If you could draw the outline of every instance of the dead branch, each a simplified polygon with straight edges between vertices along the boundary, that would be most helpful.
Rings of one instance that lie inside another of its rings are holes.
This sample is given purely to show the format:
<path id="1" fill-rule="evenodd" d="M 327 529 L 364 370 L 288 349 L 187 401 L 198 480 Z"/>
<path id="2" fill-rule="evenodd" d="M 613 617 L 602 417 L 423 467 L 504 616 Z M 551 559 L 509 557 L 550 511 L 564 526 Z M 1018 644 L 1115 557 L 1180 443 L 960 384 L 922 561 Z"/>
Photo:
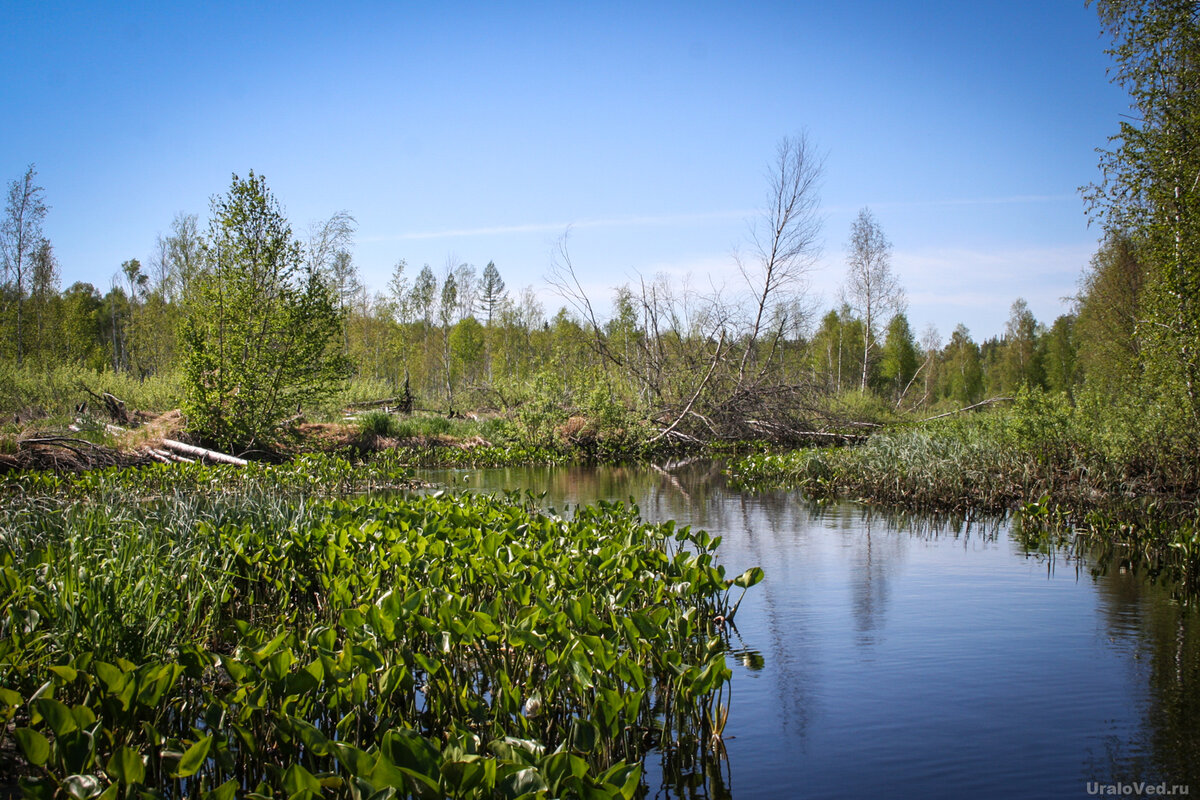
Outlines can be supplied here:
<path id="1" fill-rule="evenodd" d="M 928 422 L 985 406 L 999 402 L 1012 402 L 1015 398 L 1010 397 L 994 397 L 962 408 L 940 414 L 920 420 L 920 423 Z"/>
<path id="2" fill-rule="evenodd" d="M 656 442 L 676 428 L 679 424 L 690 411 L 711 378 L 722 356 L 722 349 L 725 339 L 724 332 L 722 331 L 714 356 L 707 372 L 682 411 L 671 424 L 668 428 L 651 438 L 650 443 Z"/>
<path id="3" fill-rule="evenodd" d="M 99 394 L 81 383 L 80 388 L 103 406 L 108 414 L 116 422 L 127 426 L 130 422 L 130 418 L 124 402 L 107 391 Z"/>

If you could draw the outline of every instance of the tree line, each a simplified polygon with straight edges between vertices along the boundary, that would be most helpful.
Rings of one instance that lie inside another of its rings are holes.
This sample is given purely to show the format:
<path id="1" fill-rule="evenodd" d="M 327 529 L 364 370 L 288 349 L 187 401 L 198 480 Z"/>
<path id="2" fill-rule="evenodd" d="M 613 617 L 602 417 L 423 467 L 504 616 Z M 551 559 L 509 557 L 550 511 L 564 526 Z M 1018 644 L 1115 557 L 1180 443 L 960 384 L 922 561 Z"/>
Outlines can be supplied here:
<path id="1" fill-rule="evenodd" d="M 564 238 L 553 276 L 566 302 L 549 316 L 531 286 L 513 293 L 492 261 L 481 270 L 451 258 L 437 272 L 427 264 L 415 271 L 399 260 L 385 289 L 372 291 L 363 282 L 352 257 L 355 220 L 344 210 L 310 227 L 306 236 L 294 236 L 261 176 L 235 180 L 229 195 L 215 200 L 207 233 L 195 215 L 180 214 L 157 240 L 148 264 L 129 258 L 114 272 L 106 293 L 84 281 L 60 290 L 58 264 L 40 226 L 47 207 L 33 167 L 10 184 L 4 231 L 3 359 L 16 366 L 69 364 L 145 377 L 188 373 L 188 384 L 214 394 L 250 394 L 250 374 L 220 378 L 203 352 L 205 340 L 231 337 L 233 321 L 242 325 L 238 363 L 262 371 L 247 349 L 281 348 L 273 335 L 322 345 L 302 357 L 311 364 L 327 349 L 338 357 L 327 379 L 356 375 L 398 392 L 407 386 L 420 407 L 445 411 L 516 407 L 538 392 L 582 408 L 615 403 L 686 435 L 770 434 L 773 426 L 811 427 L 827 399 L 854 393 L 901 412 L 968 404 L 1025 387 L 1071 392 L 1102 365 L 1128 360 L 1116 308 L 1131 258 L 1126 244 L 1111 244 L 1096 258 L 1075 311 L 1045 326 L 1017 299 L 1004 334 L 976 343 L 960 324 L 945 343 L 931 327 L 918 340 L 904 312 L 903 291 L 890 263 L 891 245 L 870 210 L 862 211 L 850 231 L 843 303 L 815 319 L 795 283 L 811 262 L 816 232 L 811 220 L 794 217 L 811 184 L 789 173 L 815 168 L 809 145 L 794 139 L 780 149 L 779 176 L 796 194 L 763 229 L 770 240 L 779 221 L 808 227 L 789 241 L 762 241 L 757 264 L 742 264 L 748 292 L 734 301 L 694 292 L 661 276 L 616 288 L 610 313 L 601 316 L 578 287 Z M 267 302 L 263 293 L 303 285 L 310 294 L 309 315 L 248 322 Z M 237 294 L 222 277 L 233 269 L 253 274 L 256 257 L 288 273 L 250 276 L 254 292 Z M 235 222 L 248 216 L 247 204 L 258 209 L 257 241 L 236 242 Z M 780 399 L 797 402 L 784 418 L 769 412 Z M 310 376 L 294 367 L 284 384 L 303 384 Z M 277 405 L 292 407 L 296 398 L 279 389 Z M 741 406 L 721 409 L 718 397 Z"/>
<path id="2" fill-rule="evenodd" d="M 548 279 L 564 303 L 549 315 L 532 287 L 511 291 L 495 263 L 478 268 L 450 257 L 439 269 L 398 261 L 386 287 L 372 290 L 363 283 L 352 256 L 356 220 L 343 210 L 295 235 L 261 177 L 235 178 L 228 194 L 214 199 L 206 233 L 196 215 L 178 215 L 145 264 L 130 258 L 115 271 L 105 291 L 85 281 L 60 289 L 58 263 L 40 227 L 48 209 L 33 166 L 10 184 L 0 233 L 3 273 L 0 283 L 0 360 L 14 366 L 74 364 L 144 377 L 178 374 L 195 412 L 197 396 L 213 408 L 271 400 L 274 419 L 353 377 L 414 396 L 417 407 L 452 413 L 475 409 L 511 410 L 540 403 L 583 414 L 616 408 L 622 417 L 650 423 L 658 438 L 695 439 L 760 437 L 782 439 L 889 412 L 932 412 L 1029 390 L 1157 402 L 1182 414 L 1200 431 L 1200 188 L 1200 152 L 1190 146 L 1192 114 L 1200 109 L 1200 38 L 1192 4 L 1170 0 L 1141 3 L 1097 2 L 1101 22 L 1112 36 L 1117 80 L 1129 90 L 1138 118 L 1123 123 L 1101 163 L 1104 180 L 1084 192 L 1105 236 L 1083 275 L 1070 313 L 1040 322 L 1018 297 L 1002 334 L 978 341 L 960 324 L 944 339 L 931 327 L 916 334 L 905 314 L 903 288 L 891 265 L 892 245 L 868 208 L 859 213 L 846 240 L 846 276 L 839 304 L 820 314 L 804 291 L 804 279 L 815 263 L 820 237 L 817 188 L 824 160 L 804 135 L 782 139 L 771 165 L 763 209 L 738 265 L 740 283 L 707 291 L 662 276 L 640 277 L 615 289 L 607 314 L 584 292 L 563 236 Z M 254 360 L 285 351 L 297 362 L 284 370 Z M 238 375 L 210 359 L 235 357 L 247 365 Z M 255 441 L 266 433 L 248 428 L 221 435 Z"/>

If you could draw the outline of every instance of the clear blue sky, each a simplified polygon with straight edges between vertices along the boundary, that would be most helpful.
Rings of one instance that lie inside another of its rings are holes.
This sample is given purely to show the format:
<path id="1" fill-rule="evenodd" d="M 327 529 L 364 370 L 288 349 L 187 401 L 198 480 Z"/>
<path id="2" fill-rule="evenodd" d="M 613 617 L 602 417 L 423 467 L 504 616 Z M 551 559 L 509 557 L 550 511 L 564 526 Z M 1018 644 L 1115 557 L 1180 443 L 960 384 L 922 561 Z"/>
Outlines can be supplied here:
<path id="1" fill-rule="evenodd" d="M 1129 104 L 1105 74 L 1109 64 L 1094 11 L 1075 0 L 947 0 L 917 3 L 801 1 L 778 3 L 244 3 L 8 2 L 0 30 L 0 175 L 6 184 L 34 162 L 51 208 L 45 227 L 62 265 L 63 285 L 85 279 L 106 290 L 122 260 L 149 257 L 154 240 L 181 210 L 207 218 L 209 197 L 227 190 L 231 174 L 263 173 L 298 232 L 340 208 L 360 222 L 355 259 L 367 284 L 382 289 L 396 260 L 441 271 L 450 257 L 482 267 L 493 259 L 511 289 L 544 286 L 554 242 L 571 223 L 570 253 L 586 284 L 603 294 L 638 274 L 686 274 L 699 285 L 733 280 L 732 252 L 745 242 L 746 220 L 762 204 L 767 164 L 780 137 L 804 129 L 827 157 L 821 197 L 824 248 L 811 287 L 822 308 L 837 302 L 850 221 L 868 205 L 895 245 L 894 265 L 909 295 L 909 319 L 917 332 L 932 321 L 945 337 L 962 321 L 978 340 L 1001 332 L 1012 301 L 1022 295 L 1045 323 L 1061 313 L 1097 242 L 1076 189 L 1097 178 L 1096 156 Z"/>

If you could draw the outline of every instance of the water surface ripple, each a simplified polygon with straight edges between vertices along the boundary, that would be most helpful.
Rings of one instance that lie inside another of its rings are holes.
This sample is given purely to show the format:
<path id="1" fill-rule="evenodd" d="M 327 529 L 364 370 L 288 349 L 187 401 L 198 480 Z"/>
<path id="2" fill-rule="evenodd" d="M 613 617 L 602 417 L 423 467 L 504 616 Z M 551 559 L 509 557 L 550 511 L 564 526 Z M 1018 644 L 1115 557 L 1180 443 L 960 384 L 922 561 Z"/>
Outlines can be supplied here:
<path id="1" fill-rule="evenodd" d="M 852 504 L 814 505 L 793 492 L 749 493 L 728 489 L 717 462 L 699 461 L 659 467 L 578 467 L 429 471 L 427 479 L 480 490 L 530 489 L 555 509 L 602 499 L 634 501 L 648 521 L 676 520 L 724 537 L 718 556 L 731 575 L 760 564 L 767 578 L 746 596 L 732 641 L 733 705 L 725 735 L 728 759 L 699 786 L 662 775 L 652 757 L 646 765 L 654 797 L 817 798 L 889 797 L 1072 798 L 1114 785 L 1134 797 L 1141 783 L 1187 786 L 1200 796 L 1200 650 L 1197 614 L 1173 601 L 1170 591 L 1125 568 L 1100 574 L 1087 559 L 1026 552 L 996 520 L 971 523 L 898 518 Z"/>

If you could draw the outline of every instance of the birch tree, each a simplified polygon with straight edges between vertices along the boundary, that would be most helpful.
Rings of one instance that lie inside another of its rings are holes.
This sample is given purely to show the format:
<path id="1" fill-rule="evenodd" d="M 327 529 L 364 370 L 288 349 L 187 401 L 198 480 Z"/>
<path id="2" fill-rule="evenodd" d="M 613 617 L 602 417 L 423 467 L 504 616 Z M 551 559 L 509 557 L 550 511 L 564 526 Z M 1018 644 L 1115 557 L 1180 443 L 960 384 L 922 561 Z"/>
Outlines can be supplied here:
<path id="1" fill-rule="evenodd" d="M 860 391 L 865 392 L 868 385 L 870 366 L 876 345 L 878 327 L 883 319 L 904 309 L 904 293 L 891 266 L 892 245 L 869 209 L 863 208 L 852 225 L 848 245 L 846 293 L 852 308 L 862 317 L 865 329 L 862 353 Z"/>
<path id="2" fill-rule="evenodd" d="M 35 256 L 43 243 L 42 224 L 47 211 L 43 196 L 45 190 L 36 184 L 36 168 L 30 164 L 22 178 L 10 182 L 4 216 L 0 223 L 0 261 L 3 267 L 3 287 L 6 303 L 15 306 L 15 357 L 17 366 L 21 365 L 24 352 L 23 311 L 25 295 L 32 279 Z"/>

